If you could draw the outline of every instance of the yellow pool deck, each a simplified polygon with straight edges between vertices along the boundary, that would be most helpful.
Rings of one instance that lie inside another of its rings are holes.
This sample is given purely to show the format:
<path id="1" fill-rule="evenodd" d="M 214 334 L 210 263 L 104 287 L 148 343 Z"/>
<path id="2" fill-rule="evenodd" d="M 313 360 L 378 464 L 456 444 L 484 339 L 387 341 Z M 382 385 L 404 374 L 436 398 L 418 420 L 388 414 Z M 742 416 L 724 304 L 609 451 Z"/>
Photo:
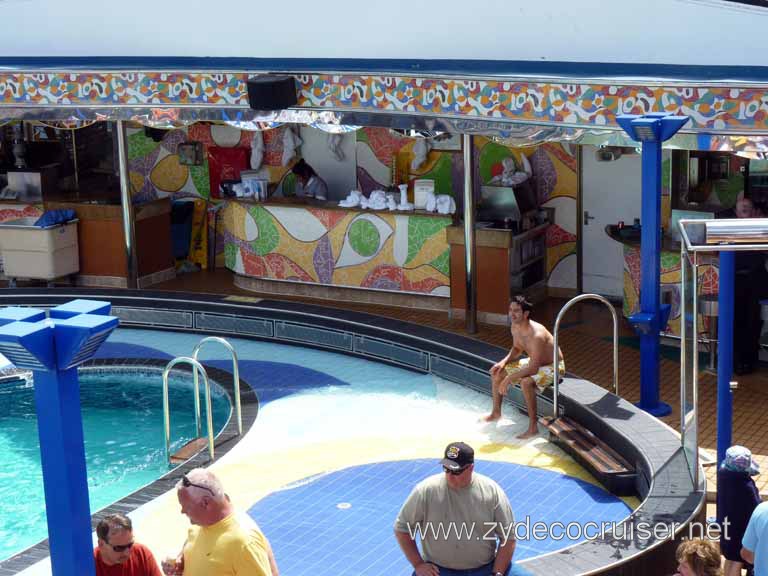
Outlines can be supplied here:
<path id="1" fill-rule="evenodd" d="M 389 431 L 356 429 L 344 438 L 333 432 L 324 438 L 320 431 L 307 429 L 307 442 L 299 442 L 295 438 L 286 440 L 270 423 L 285 420 L 290 409 L 290 397 L 265 405 L 259 417 L 237 445 L 210 467 L 220 477 L 228 494 L 238 510 L 243 512 L 269 493 L 308 477 L 353 466 L 377 462 L 425 458 L 435 458 L 435 472 L 441 471 L 439 461 L 447 444 L 461 439 L 476 448 L 476 468 L 482 471 L 482 460 L 501 461 L 541 468 L 571 476 L 599 486 L 598 482 L 559 448 L 540 436 L 523 442 L 514 437 L 528 426 L 526 416 L 506 406 L 505 418 L 495 424 L 482 423 L 475 415 L 441 423 L 429 419 L 424 433 L 415 433 L 410 429 L 403 429 L 394 424 Z M 186 517 L 181 514 L 175 489 L 129 513 L 133 521 L 136 540 L 148 545 L 159 561 L 166 555 L 179 553 L 190 525 Z M 50 574 L 50 564 L 46 559 L 20 573 L 28 576 Z M 622 498 L 632 510 L 639 506 L 638 498 Z M 382 518 L 382 522 L 394 523 L 394 512 L 392 518 Z M 320 436 L 319 442 L 310 440 Z"/>
<path id="2" fill-rule="evenodd" d="M 458 439 L 467 442 L 476 449 L 476 460 L 501 461 L 547 469 L 600 485 L 592 476 L 558 448 L 542 437 L 521 442 L 513 437 L 525 429 L 528 419 L 521 414 L 515 414 L 503 419 L 498 425 L 481 423 L 456 425 L 446 422 L 442 429 L 431 429 L 428 434 L 415 435 L 412 431 L 394 431 L 385 437 L 380 434 L 356 430 L 347 438 L 332 438 L 322 441 L 286 445 L 265 435 L 258 420 L 237 446 L 211 466 L 222 481 L 237 509 L 243 511 L 268 494 L 307 477 L 353 466 L 377 462 L 423 458 L 435 458 L 435 472 L 440 470 L 439 460 L 447 444 Z M 136 538 L 147 544 L 158 557 L 177 552 L 184 541 L 190 523 L 180 513 L 174 490 L 132 513 Z M 632 510 L 640 505 L 638 498 L 623 498 Z M 390 523 L 394 521 L 394 517 L 381 520 Z M 312 431 L 308 431 L 307 437 L 313 437 Z"/>

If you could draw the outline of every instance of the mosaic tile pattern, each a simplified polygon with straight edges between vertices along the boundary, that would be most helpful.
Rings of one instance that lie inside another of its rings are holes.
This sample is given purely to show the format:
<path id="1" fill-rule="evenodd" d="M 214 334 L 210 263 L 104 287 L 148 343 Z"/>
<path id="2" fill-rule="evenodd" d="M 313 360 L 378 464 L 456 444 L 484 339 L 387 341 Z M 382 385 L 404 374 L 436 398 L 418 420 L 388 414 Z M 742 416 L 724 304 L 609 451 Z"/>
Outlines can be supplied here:
<path id="1" fill-rule="evenodd" d="M 448 246 L 445 229 L 452 222 L 449 218 L 319 209 L 315 208 L 266 206 L 229 203 L 224 209 L 226 266 L 237 273 L 265 278 L 388 290 L 443 294 L 447 295 L 449 290 Z"/>
<path id="2" fill-rule="evenodd" d="M 347 109 L 404 112 L 417 114 L 463 116 L 592 127 L 614 126 L 617 114 L 661 112 L 685 114 L 691 118 L 688 129 L 704 131 L 715 130 L 765 131 L 768 126 L 768 100 L 765 87 L 679 86 L 649 86 L 627 83 L 573 83 L 426 78 L 404 76 L 308 74 L 297 76 L 300 86 L 299 105 L 327 109 Z M 89 106 L 93 105 L 170 106 L 179 104 L 206 107 L 248 107 L 246 83 L 249 75 L 244 73 L 150 72 L 123 73 L 9 72 L 0 73 L 0 106 L 48 105 Z"/>
<path id="3" fill-rule="evenodd" d="M 680 317 L 680 285 L 681 277 L 679 252 L 662 251 L 660 259 L 660 286 L 662 292 L 669 292 L 672 307 L 669 320 L 668 329 L 669 333 L 676 336 L 680 335 L 681 326 Z M 624 245 L 624 284 L 623 313 L 625 317 L 640 311 L 641 258 L 640 248 L 632 246 Z M 715 263 L 699 266 L 699 296 L 718 294 L 718 267 Z M 706 330 L 708 320 L 700 315 L 698 320 L 701 330 Z"/>

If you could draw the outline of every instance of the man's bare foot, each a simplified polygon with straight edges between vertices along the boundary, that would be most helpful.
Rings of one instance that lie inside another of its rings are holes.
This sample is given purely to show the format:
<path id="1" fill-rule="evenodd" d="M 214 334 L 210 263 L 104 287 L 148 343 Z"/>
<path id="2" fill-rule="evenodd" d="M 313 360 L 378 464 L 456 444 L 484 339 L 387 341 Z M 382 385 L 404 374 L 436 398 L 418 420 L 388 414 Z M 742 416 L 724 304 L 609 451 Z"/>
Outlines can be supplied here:
<path id="1" fill-rule="evenodd" d="M 501 414 L 496 414 L 492 412 L 492 413 L 489 414 L 481 418 L 481 421 L 488 422 L 494 422 L 498 421 L 501 417 Z"/>
<path id="2" fill-rule="evenodd" d="M 522 433 L 516 436 L 516 438 L 521 439 L 528 439 L 534 437 L 538 435 L 538 429 L 529 429 Z"/>

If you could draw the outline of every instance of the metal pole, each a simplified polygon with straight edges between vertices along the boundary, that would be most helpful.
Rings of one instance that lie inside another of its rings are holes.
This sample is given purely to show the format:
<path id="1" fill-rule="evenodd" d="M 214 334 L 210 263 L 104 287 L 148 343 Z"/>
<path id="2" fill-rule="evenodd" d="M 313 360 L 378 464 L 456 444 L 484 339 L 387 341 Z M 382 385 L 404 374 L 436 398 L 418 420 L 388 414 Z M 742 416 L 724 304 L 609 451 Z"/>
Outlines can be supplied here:
<path id="1" fill-rule="evenodd" d="M 717 458 L 718 466 L 724 461 L 726 451 L 731 444 L 732 428 L 732 399 L 730 384 L 733 368 L 733 328 L 735 284 L 735 253 L 731 251 L 724 251 L 719 254 L 718 328 L 719 342 L 717 391 Z"/>
<path id="2" fill-rule="evenodd" d="M 688 384 L 687 357 L 687 343 L 686 338 L 688 337 L 687 320 L 686 314 L 689 313 L 687 306 L 687 301 L 688 291 L 686 287 L 687 277 L 686 269 L 688 264 L 687 253 L 685 249 L 685 242 L 681 242 L 680 263 L 680 284 L 681 290 L 680 313 L 681 322 L 680 323 L 680 419 L 681 445 L 684 449 L 685 445 L 687 428 L 686 423 L 686 393 Z"/>
<path id="3" fill-rule="evenodd" d="M 78 163 L 76 137 L 76 129 L 72 129 L 71 133 L 72 143 L 73 156 L 74 170 L 74 176 L 75 188 L 78 199 L 79 199 L 79 184 Z"/>
<path id="4" fill-rule="evenodd" d="M 117 124 L 118 158 L 119 162 L 120 185 L 125 251 L 127 262 L 127 288 L 138 289 L 138 279 L 137 258 L 135 250 L 135 224 L 129 177 L 127 142 L 124 121 L 118 119 Z"/>
<path id="5" fill-rule="evenodd" d="M 464 173 L 464 225 L 465 247 L 466 295 L 466 310 L 465 325 L 467 332 L 472 334 L 477 333 L 477 303 L 476 280 L 476 256 L 475 233 L 474 178 L 474 162 L 473 158 L 474 140 L 473 135 L 463 134 Z"/>
<path id="6" fill-rule="evenodd" d="M 577 284 L 576 289 L 578 294 L 583 293 L 584 256 L 583 251 L 584 248 L 583 213 L 583 146 L 580 145 L 576 147 L 577 169 L 577 186 L 576 205 L 577 243 L 577 249 L 576 254 L 577 258 L 576 267 L 577 265 L 576 280 Z"/>

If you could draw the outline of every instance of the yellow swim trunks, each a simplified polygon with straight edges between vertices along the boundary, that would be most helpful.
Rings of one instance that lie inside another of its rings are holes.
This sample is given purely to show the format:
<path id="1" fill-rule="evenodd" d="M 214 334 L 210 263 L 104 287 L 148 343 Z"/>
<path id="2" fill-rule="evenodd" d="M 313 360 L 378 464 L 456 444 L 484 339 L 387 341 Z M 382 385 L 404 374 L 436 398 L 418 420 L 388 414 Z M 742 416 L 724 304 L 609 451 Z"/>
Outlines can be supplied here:
<path id="1" fill-rule="evenodd" d="M 546 365 L 540 367 L 537 373 L 531 376 L 534 382 L 541 391 L 554 383 L 554 369 L 553 365 Z M 529 365 L 530 358 L 522 358 L 517 361 L 510 362 L 506 365 L 505 369 L 507 373 L 512 375 Z M 559 374 L 561 378 L 565 373 L 565 368 L 564 361 L 560 360 L 558 367 Z"/>

